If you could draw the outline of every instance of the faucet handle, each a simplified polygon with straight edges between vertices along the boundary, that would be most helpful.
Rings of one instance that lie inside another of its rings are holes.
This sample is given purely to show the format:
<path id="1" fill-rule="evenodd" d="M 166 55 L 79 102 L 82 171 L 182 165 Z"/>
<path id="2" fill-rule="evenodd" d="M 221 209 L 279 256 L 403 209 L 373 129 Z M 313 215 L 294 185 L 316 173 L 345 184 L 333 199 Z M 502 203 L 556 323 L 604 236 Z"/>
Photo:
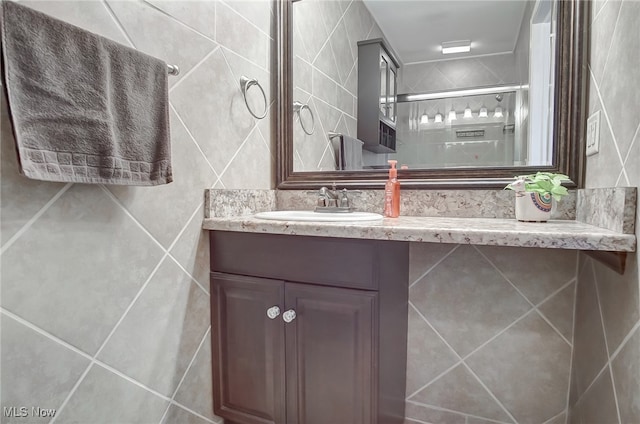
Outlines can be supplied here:
<path id="1" fill-rule="evenodd" d="M 340 193 L 338 202 L 338 206 L 342 208 L 349 208 L 350 206 L 350 201 L 347 194 L 347 189 L 345 188 L 340 191 Z"/>

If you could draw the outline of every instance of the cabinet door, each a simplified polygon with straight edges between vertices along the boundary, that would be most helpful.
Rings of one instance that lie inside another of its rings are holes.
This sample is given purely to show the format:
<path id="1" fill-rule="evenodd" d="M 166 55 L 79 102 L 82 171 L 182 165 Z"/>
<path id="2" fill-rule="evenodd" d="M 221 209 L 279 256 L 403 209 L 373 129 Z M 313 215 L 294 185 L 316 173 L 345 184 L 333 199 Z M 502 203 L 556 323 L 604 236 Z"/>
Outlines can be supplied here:
<path id="1" fill-rule="evenodd" d="M 397 77 L 396 73 L 397 71 L 394 66 L 390 66 L 388 75 L 389 81 L 388 80 L 389 90 L 389 94 L 387 102 L 388 106 L 388 116 L 392 122 L 396 123 L 396 117 L 397 87 Z"/>
<path id="2" fill-rule="evenodd" d="M 267 316 L 267 311 L 274 306 L 282 309 L 284 302 L 284 282 L 260 278 L 238 276 L 212 272 L 211 283 L 212 344 L 214 411 L 217 415 L 231 421 L 246 424 L 285 424 L 285 407 L 284 328 L 281 314 L 272 319 Z"/>
<path id="3" fill-rule="evenodd" d="M 375 365 L 377 360 L 374 348 L 377 344 L 377 292 L 287 283 L 285 293 L 286 310 L 295 310 L 296 318 L 285 326 L 287 349 L 287 424 L 374 424 L 376 420 L 376 378 Z"/>
<path id="4" fill-rule="evenodd" d="M 383 53 L 380 57 L 380 94 L 379 107 L 381 115 L 387 117 L 388 115 L 388 107 L 387 103 L 388 97 L 388 74 L 389 66 L 388 59 Z"/>

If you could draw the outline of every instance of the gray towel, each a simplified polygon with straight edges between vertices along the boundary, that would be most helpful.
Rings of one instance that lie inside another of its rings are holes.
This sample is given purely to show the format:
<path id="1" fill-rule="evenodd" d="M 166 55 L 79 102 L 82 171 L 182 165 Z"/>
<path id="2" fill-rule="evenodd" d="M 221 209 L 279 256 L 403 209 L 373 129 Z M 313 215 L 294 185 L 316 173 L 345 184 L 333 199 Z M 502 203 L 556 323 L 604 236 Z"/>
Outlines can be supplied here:
<path id="1" fill-rule="evenodd" d="M 364 143 L 360 140 L 343 134 L 342 139 L 342 162 L 344 170 L 359 170 L 363 169 L 362 148 Z"/>
<path id="2" fill-rule="evenodd" d="M 136 185 L 154 185 L 170 183 L 172 179 L 168 106 L 167 67 L 164 62 L 11 1 L 2 1 L 1 30 L 4 84 L 9 102 L 9 107 L 22 173 L 29 178 L 50 181 Z"/>

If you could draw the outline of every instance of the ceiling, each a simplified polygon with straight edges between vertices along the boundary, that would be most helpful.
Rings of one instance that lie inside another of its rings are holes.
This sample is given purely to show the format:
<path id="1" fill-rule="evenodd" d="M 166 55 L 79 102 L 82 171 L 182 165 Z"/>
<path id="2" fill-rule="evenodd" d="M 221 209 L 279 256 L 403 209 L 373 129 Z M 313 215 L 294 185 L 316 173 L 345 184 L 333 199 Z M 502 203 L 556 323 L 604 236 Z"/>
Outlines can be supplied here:
<path id="1" fill-rule="evenodd" d="M 477 0 L 471 1 L 445 0 L 362 0 L 375 19 L 391 45 L 405 65 L 410 63 L 511 52 L 514 50 L 527 2 L 522 0 Z M 441 52 L 441 43 L 455 40 L 471 40 L 471 52 L 444 56 Z"/>

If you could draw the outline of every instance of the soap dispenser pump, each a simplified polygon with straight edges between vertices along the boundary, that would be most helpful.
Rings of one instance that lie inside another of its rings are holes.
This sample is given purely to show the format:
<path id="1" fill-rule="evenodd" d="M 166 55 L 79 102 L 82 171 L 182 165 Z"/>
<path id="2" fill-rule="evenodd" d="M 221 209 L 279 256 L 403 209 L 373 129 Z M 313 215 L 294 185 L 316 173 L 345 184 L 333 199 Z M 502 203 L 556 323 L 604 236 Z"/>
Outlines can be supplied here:
<path id="1" fill-rule="evenodd" d="M 397 162 L 396 160 L 387 160 L 390 165 L 389 174 L 389 178 L 385 185 L 384 217 L 388 217 L 395 218 L 399 216 L 400 208 L 400 184 L 397 178 L 397 170 L 396 166 Z"/>

